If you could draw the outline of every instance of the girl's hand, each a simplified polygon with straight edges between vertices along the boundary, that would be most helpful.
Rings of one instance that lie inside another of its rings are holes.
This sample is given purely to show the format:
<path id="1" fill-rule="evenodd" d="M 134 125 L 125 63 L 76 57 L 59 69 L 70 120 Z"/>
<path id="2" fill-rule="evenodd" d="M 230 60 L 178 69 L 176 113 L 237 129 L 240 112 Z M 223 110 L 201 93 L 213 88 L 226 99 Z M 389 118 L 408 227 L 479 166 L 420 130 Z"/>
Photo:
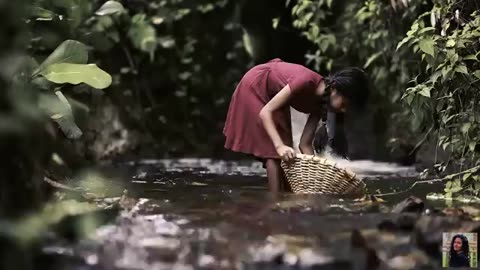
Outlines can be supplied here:
<path id="1" fill-rule="evenodd" d="M 295 153 L 294 149 L 288 146 L 284 145 L 281 145 L 276 148 L 277 153 L 281 158 L 283 160 L 287 162 L 288 162 L 292 161 L 295 157 Z"/>

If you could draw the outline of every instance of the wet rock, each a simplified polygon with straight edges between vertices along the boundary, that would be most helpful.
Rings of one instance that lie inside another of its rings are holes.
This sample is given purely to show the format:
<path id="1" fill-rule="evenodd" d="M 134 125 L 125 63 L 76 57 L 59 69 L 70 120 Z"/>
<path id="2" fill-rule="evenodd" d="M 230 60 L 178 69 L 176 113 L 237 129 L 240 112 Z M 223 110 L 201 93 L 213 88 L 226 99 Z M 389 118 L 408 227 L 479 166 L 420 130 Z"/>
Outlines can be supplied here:
<path id="1" fill-rule="evenodd" d="M 332 257 L 328 255 L 313 251 L 312 249 L 304 249 L 299 252 L 298 256 L 299 260 L 299 264 L 303 267 L 310 267 L 314 265 L 327 265 L 332 263 L 336 260 Z"/>
<path id="2" fill-rule="evenodd" d="M 414 262 L 413 258 L 406 256 L 396 256 L 388 261 L 387 264 L 390 268 L 395 269 L 406 269 L 404 270 L 410 269 L 414 269 L 415 265 L 415 260 Z"/>
<path id="3" fill-rule="evenodd" d="M 349 261 L 331 256 L 326 253 L 321 251 L 317 251 L 310 249 L 305 249 L 298 253 L 299 261 L 297 265 L 300 265 L 300 269 L 330 270 L 343 269 L 348 270 L 352 269 L 352 263 Z"/>
<path id="4" fill-rule="evenodd" d="M 126 245 L 122 252 L 114 255 L 118 258 L 114 261 L 114 266 L 120 269 L 149 269 L 148 258 L 148 254 L 145 250 L 138 248 L 133 247 Z"/>
<path id="5" fill-rule="evenodd" d="M 105 266 L 105 269 L 111 269 L 111 264 L 120 269 L 174 269 L 181 268 L 182 258 L 180 257 L 185 247 L 179 238 L 180 230 L 179 226 L 173 221 L 167 221 L 163 215 L 139 216 L 141 215 L 132 216 L 128 214 L 119 218 L 116 225 L 108 226 L 98 229 L 95 240 L 102 243 L 99 249 L 99 265 Z"/>
<path id="6" fill-rule="evenodd" d="M 179 235 L 181 231 L 179 226 L 176 223 L 168 221 L 164 218 L 164 215 L 151 215 L 147 216 L 142 217 L 149 222 L 150 220 L 153 225 L 155 234 L 169 236 L 174 236 Z"/>
<path id="7" fill-rule="evenodd" d="M 139 241 L 139 245 L 145 248 L 164 249 L 174 249 L 179 248 L 180 244 L 180 240 L 174 238 L 158 237 L 153 237 L 155 238 L 150 238 L 142 239 Z"/>
<path id="8" fill-rule="evenodd" d="M 480 226 L 480 222 L 462 220 L 461 218 L 454 216 L 448 216 L 444 217 L 440 216 L 421 216 L 415 225 L 415 229 L 413 242 L 430 257 L 435 258 L 435 260 L 440 260 L 442 256 L 440 248 L 442 244 L 442 233 L 451 231 L 468 232 L 478 232 Z"/>
<path id="9" fill-rule="evenodd" d="M 426 208 L 423 212 L 424 215 L 437 215 L 441 214 L 441 211 L 439 209 L 431 208 Z"/>
<path id="10" fill-rule="evenodd" d="M 377 228 L 382 231 L 390 232 L 405 231 L 411 231 L 414 229 L 418 216 L 414 214 L 403 214 L 396 217 L 393 221 L 391 220 L 384 220 L 377 225 Z"/>
<path id="11" fill-rule="evenodd" d="M 414 238 L 413 242 L 422 250 L 429 256 L 433 258 L 441 258 L 441 252 L 440 248 L 442 243 L 441 244 L 442 239 L 438 235 L 426 234 L 423 233 L 417 230 L 414 234 Z"/>
<path id="12" fill-rule="evenodd" d="M 441 259 L 441 253 L 440 248 L 442 241 L 442 233 L 452 231 L 462 231 L 469 232 L 474 230 L 479 227 L 480 223 L 466 221 L 454 216 L 421 216 L 415 225 L 414 240 L 418 247 L 425 251 L 428 255 L 437 259 Z"/>
<path id="13" fill-rule="evenodd" d="M 351 235 L 351 239 L 352 253 L 356 255 L 352 257 L 356 260 L 352 263 L 356 266 L 356 269 L 377 269 L 380 265 L 380 260 L 377 255 L 375 250 L 368 245 L 366 240 L 361 233 L 357 230 L 353 230 Z"/>
<path id="14" fill-rule="evenodd" d="M 299 261 L 299 259 L 297 255 L 289 252 L 289 253 L 284 254 L 283 259 L 284 262 L 289 265 L 296 265 Z"/>
<path id="15" fill-rule="evenodd" d="M 182 263 L 174 263 L 174 264 L 159 262 L 155 262 L 157 263 L 154 263 L 147 269 L 152 270 L 192 270 L 194 269 L 193 266 L 184 264 Z"/>
<path id="16" fill-rule="evenodd" d="M 287 247 L 285 243 L 267 243 L 266 245 L 258 247 L 251 247 L 249 251 L 253 261 L 256 262 L 275 262 L 279 264 L 283 264 L 283 256 L 286 252 L 287 251 Z"/>
<path id="17" fill-rule="evenodd" d="M 321 270 L 338 269 L 351 269 L 351 262 L 345 259 L 339 258 L 332 255 L 327 250 L 315 249 L 311 247 L 291 247 L 284 239 L 270 238 L 265 245 L 250 248 L 249 252 L 254 263 L 248 265 L 245 269 L 317 269 Z"/>
<path id="18" fill-rule="evenodd" d="M 411 215 L 405 214 L 398 217 L 396 222 L 399 230 L 404 231 L 412 231 L 414 228 L 417 221 L 418 217 L 417 215 Z"/>
<path id="19" fill-rule="evenodd" d="M 424 202 L 419 198 L 414 196 L 410 196 L 410 197 L 399 203 L 392 208 L 391 212 L 394 213 L 399 213 L 412 212 L 419 213 L 423 212 L 424 208 Z"/>
<path id="20" fill-rule="evenodd" d="M 393 221 L 389 220 L 385 220 L 381 222 L 377 225 L 377 228 L 381 231 L 390 232 L 394 232 L 398 230 L 398 227 Z"/>
<path id="21" fill-rule="evenodd" d="M 464 212 L 468 214 L 475 220 L 480 217 L 480 209 L 477 208 L 472 206 L 464 206 L 460 208 L 464 211 Z"/>
<path id="22" fill-rule="evenodd" d="M 442 232 L 459 229 L 458 228 L 461 226 L 462 222 L 461 220 L 455 217 L 430 216 L 420 216 L 417 221 L 415 225 L 415 229 L 423 233 L 423 234 L 438 235 L 441 237 Z"/>
<path id="23" fill-rule="evenodd" d="M 212 267 L 214 266 L 216 261 L 215 259 L 216 258 L 212 256 L 207 254 L 203 254 L 199 256 L 198 261 L 198 266 L 202 268 L 207 268 Z"/>
<path id="24" fill-rule="evenodd" d="M 412 253 L 405 255 L 398 255 L 392 258 L 387 261 L 387 264 L 390 269 L 401 270 L 417 269 L 429 263 L 429 259 L 428 258 L 423 252 L 417 251 L 413 251 Z"/>
<path id="25" fill-rule="evenodd" d="M 471 216 L 462 209 L 460 208 L 446 208 L 442 210 L 442 213 L 447 216 L 450 216 L 457 217 L 464 220 L 471 220 Z"/>

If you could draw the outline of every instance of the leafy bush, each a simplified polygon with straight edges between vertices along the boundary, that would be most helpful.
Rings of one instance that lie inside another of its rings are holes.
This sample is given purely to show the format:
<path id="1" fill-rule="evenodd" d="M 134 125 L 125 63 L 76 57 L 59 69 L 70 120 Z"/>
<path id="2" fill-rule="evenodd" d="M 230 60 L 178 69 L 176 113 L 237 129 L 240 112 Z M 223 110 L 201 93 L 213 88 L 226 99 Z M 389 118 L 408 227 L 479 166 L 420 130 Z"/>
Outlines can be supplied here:
<path id="1" fill-rule="evenodd" d="M 203 156 L 222 149 L 223 141 L 220 127 L 225 117 L 217 111 L 226 111 L 228 98 L 233 90 L 236 82 L 244 71 L 248 60 L 244 51 L 239 26 L 235 21 L 233 14 L 235 2 L 224 0 L 182 1 L 129 1 L 37 0 L 30 27 L 32 34 L 31 53 L 38 58 L 46 57 L 64 39 L 74 39 L 86 44 L 92 59 L 113 77 L 112 90 L 106 93 L 122 112 L 127 124 L 157 139 L 147 148 L 155 149 L 156 153 L 166 156 L 173 154 L 199 153 Z M 213 137 L 212 130 L 216 131 Z"/>
<path id="2" fill-rule="evenodd" d="M 462 173 L 447 177 L 454 180 L 448 182 L 445 190 L 447 195 L 464 190 L 472 191 L 477 194 L 480 190 L 480 176 L 478 175 L 480 160 L 478 156 L 479 149 L 480 109 L 478 108 L 480 83 L 479 43 L 480 33 L 480 4 L 476 1 L 434 1 L 434 8 L 420 15 L 399 45 L 400 48 L 406 44 L 416 53 L 421 55 L 420 69 L 416 78 L 411 81 L 412 86 L 405 90 L 403 97 L 414 113 L 427 125 L 431 126 L 431 130 L 437 137 L 438 146 L 452 153 L 446 164 L 438 164 L 437 168 L 442 171 L 451 163 L 459 168 Z"/>
<path id="3" fill-rule="evenodd" d="M 390 120 L 399 128 L 395 132 L 403 132 L 412 140 L 422 134 L 422 140 L 417 140 L 418 146 L 428 138 L 438 138 L 438 145 L 451 153 L 449 160 L 436 165 L 437 172 L 442 173 L 449 167 L 458 168 L 461 172 L 448 177 L 457 180 L 448 183 L 445 190 L 448 196 L 455 192 L 467 189 L 477 194 L 480 189 L 478 170 L 479 113 L 478 102 L 480 97 L 478 92 L 480 75 L 478 58 L 480 29 L 479 3 L 475 1 L 451 0 L 421 1 L 381 1 L 377 0 L 357 1 L 297 0 L 292 11 L 295 26 L 303 30 L 304 35 L 317 46 L 316 51 L 307 54 L 307 60 L 313 63 L 318 71 L 327 72 L 338 66 L 355 65 L 364 67 L 371 75 L 375 90 L 373 102 L 373 111 L 389 113 Z"/>

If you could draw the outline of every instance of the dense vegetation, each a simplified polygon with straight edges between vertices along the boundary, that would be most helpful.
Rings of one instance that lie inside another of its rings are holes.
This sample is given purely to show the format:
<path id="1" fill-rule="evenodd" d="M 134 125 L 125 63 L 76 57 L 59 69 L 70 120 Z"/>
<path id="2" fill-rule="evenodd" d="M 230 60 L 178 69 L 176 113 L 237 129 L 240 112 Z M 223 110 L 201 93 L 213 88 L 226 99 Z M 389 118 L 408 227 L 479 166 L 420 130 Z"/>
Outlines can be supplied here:
<path id="1" fill-rule="evenodd" d="M 434 172 L 441 173 L 448 168 L 455 168 L 456 173 L 446 178 L 452 180 L 447 183 L 445 191 L 448 196 L 456 192 L 467 190 L 478 194 L 480 185 L 479 166 L 480 112 L 478 107 L 480 80 L 479 48 L 480 26 L 480 2 L 472 0 L 396 1 L 380 1 L 376 0 L 356 1 L 300 0 L 295 3 L 292 13 L 295 18 L 294 25 L 303 30 L 304 35 L 318 47 L 307 55 L 307 62 L 312 62 L 318 70 L 330 71 L 338 66 L 355 65 L 364 67 L 372 77 L 375 93 L 372 106 L 380 113 L 389 112 L 391 123 L 395 123 L 397 135 L 403 129 L 410 140 L 416 140 L 418 147 L 427 140 L 433 140 L 437 145 L 437 149 L 430 154 L 436 156 L 440 149 L 448 152 L 446 160 L 437 159 Z"/>

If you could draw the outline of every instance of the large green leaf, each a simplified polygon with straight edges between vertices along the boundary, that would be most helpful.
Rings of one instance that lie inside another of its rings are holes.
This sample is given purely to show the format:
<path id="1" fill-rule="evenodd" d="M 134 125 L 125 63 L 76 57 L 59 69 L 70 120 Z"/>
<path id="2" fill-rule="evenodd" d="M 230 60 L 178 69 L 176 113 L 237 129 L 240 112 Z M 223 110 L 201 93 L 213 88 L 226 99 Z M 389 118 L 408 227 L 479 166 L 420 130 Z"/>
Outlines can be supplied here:
<path id="1" fill-rule="evenodd" d="M 77 139 L 82 136 L 82 132 L 75 122 L 71 106 L 69 102 L 66 98 L 60 91 L 56 91 L 54 96 L 52 93 L 39 93 L 38 105 L 50 118 L 58 124 L 60 128 L 67 138 L 72 139 Z"/>
<path id="2" fill-rule="evenodd" d="M 106 1 L 100 8 L 100 9 L 95 12 L 96 15 L 101 16 L 109 15 L 122 12 L 125 10 L 122 4 L 118 2 L 114 1 Z"/>
<path id="3" fill-rule="evenodd" d="M 50 81 L 57 83 L 66 83 L 75 84 L 84 83 L 89 85 L 97 89 L 103 89 L 108 87 L 112 82 L 112 77 L 107 73 L 98 67 L 94 64 L 82 65 L 84 64 L 75 64 L 62 63 L 50 65 L 46 70 L 44 70 L 41 74 Z"/>
<path id="4" fill-rule="evenodd" d="M 43 73 L 51 65 L 61 63 L 84 64 L 88 63 L 88 52 L 86 46 L 82 43 L 77 41 L 71 40 L 66 40 L 56 48 L 42 64 L 38 68 L 34 73 Z"/>
<path id="5" fill-rule="evenodd" d="M 423 38 L 425 39 L 420 40 L 419 45 L 420 49 L 425 53 L 430 55 L 434 57 L 434 41 L 430 38 Z"/>

